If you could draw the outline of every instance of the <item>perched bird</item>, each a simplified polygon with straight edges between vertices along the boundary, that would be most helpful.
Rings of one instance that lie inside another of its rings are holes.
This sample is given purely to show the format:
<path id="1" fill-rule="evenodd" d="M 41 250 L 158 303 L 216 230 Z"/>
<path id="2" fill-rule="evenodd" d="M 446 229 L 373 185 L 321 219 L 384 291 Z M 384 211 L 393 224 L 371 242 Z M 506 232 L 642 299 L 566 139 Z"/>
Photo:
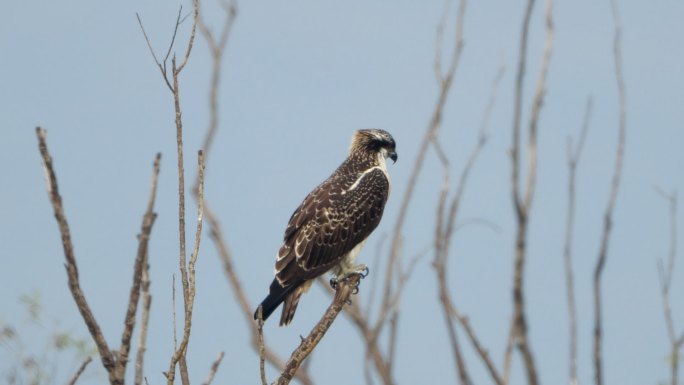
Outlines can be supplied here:
<path id="1" fill-rule="evenodd" d="M 261 303 L 263 320 L 267 319 L 278 306 L 284 302 L 279 326 L 287 325 L 292 321 L 301 295 L 309 289 L 314 279 L 330 271 L 334 276 L 333 281 L 343 279 L 351 274 L 367 271 L 366 265 L 354 265 L 355 260 L 368 237 L 380 222 L 390 189 L 390 182 L 385 161 L 387 157 L 396 162 L 397 158 L 395 141 L 389 133 L 380 129 L 364 129 L 354 133 L 347 158 L 333 173 L 330 177 L 309 193 L 292 215 L 285 231 L 283 243 L 278 252 L 275 267 L 275 277 L 270 287 L 268 296 Z M 258 307 L 253 318 L 258 318 Z"/>

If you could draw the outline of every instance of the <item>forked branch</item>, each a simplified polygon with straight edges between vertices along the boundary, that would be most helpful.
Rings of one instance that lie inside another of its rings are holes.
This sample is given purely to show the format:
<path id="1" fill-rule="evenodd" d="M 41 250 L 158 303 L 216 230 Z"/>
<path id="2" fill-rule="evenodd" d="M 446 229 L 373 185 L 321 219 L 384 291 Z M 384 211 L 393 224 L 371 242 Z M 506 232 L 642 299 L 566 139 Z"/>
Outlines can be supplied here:
<path id="1" fill-rule="evenodd" d="M 60 231 L 66 262 L 66 267 L 70 291 L 94 341 L 100 355 L 103 366 L 107 372 L 111 384 L 115 385 L 124 384 L 125 371 L 131 344 L 131 338 L 135 323 L 135 316 L 140 295 L 143 267 L 147 264 L 148 244 L 152 228 L 156 215 L 153 210 L 156 194 L 159 169 L 160 155 L 155 158 L 150 196 L 138 239 L 139 243 L 138 250 L 134 265 L 133 283 L 130 292 L 128 305 L 121 340 L 121 346 L 116 353 L 111 351 L 95 318 L 85 298 L 79 282 L 78 270 L 68 224 L 64 211 L 52 159 L 47 148 L 46 137 L 46 131 L 39 127 L 36 130 L 43 164 L 48 193 Z"/>

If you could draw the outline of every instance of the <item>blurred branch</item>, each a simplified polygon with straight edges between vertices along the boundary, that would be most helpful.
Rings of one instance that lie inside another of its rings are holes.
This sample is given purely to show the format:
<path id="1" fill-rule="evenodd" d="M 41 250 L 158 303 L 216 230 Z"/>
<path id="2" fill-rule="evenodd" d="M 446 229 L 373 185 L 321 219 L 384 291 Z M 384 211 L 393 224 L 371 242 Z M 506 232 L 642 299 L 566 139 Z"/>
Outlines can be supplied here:
<path id="1" fill-rule="evenodd" d="M 319 322 L 314 327 L 308 336 L 302 340 L 300 344 L 293 352 L 284 369 L 275 384 L 280 385 L 284 385 L 289 384 L 302 363 L 309 355 L 321 340 L 353 293 L 357 290 L 361 277 L 359 274 L 353 274 L 348 277 L 338 281 L 335 298 Z"/>
<path id="2" fill-rule="evenodd" d="M 451 60 L 445 73 L 441 73 L 441 53 L 436 54 L 436 61 L 440 62 L 436 69 L 440 89 L 438 99 L 434 108 L 433 113 L 421 143 L 401 202 L 398 216 L 394 226 L 385 275 L 385 285 L 382 308 L 386 308 L 394 290 L 392 277 L 395 270 L 395 264 L 399 263 L 400 255 L 400 250 L 403 240 L 402 232 L 408 210 L 418 178 L 420 174 L 429 144 L 434 140 L 441 124 L 443 109 L 449 94 L 460 59 L 464 44 L 463 29 L 466 6 L 466 0 L 460 0 L 457 13 L 456 32 Z M 437 42 L 441 41 L 441 36 L 444 26 L 441 22 L 437 32 Z M 448 1 L 445 6 L 445 12 L 449 10 Z M 443 15 L 442 22 L 447 19 Z M 442 46 L 436 49 L 441 50 Z"/>
<path id="3" fill-rule="evenodd" d="M 472 382 L 468 374 L 461 350 L 457 339 L 456 322 L 460 323 L 466 330 L 468 337 L 483 361 L 495 383 L 501 385 L 502 380 L 487 353 L 480 344 L 468 322 L 467 317 L 460 315 L 455 306 L 448 287 L 447 276 L 447 265 L 452 238 L 457 227 L 456 222 L 458 216 L 460 205 L 470 173 L 480 153 L 487 141 L 486 128 L 496 97 L 498 86 L 505 70 L 502 66 L 495 76 L 489 100 L 484 112 L 478 135 L 478 140 L 461 171 L 456 191 L 453 196 L 447 210 L 447 200 L 450 194 L 450 163 L 446 154 L 437 140 L 434 141 L 436 151 L 443 168 L 443 186 L 439 196 L 436 217 L 435 240 L 434 248 L 435 252 L 433 264 L 437 278 L 439 296 L 455 361 L 455 366 L 462 384 L 471 384 Z"/>
<path id="4" fill-rule="evenodd" d="M 534 5 L 534 0 L 529 0 L 526 9 L 523 20 L 518 69 L 515 88 L 512 150 L 511 148 L 512 166 L 512 195 L 517 221 L 517 229 L 514 264 L 513 293 L 514 314 L 511 325 L 511 338 L 508 343 L 513 343 L 521 353 L 529 385 L 538 385 L 538 379 L 536 367 L 529 344 L 525 308 L 524 285 L 524 270 L 527 250 L 526 243 L 529 215 L 536 185 L 537 161 L 537 140 L 538 122 L 542 107 L 546 90 L 546 82 L 553 44 L 554 31 L 552 15 L 553 7 L 553 0 L 547 0 L 545 16 L 546 30 L 546 37 L 543 55 L 534 95 L 529 123 L 527 149 L 527 165 L 525 170 L 527 175 L 524 193 L 521 192 L 520 176 L 521 172 L 520 160 L 521 144 L 521 118 L 524 80 L 530 19 Z M 505 353 L 504 364 L 505 371 L 504 378 L 508 379 L 512 350 L 507 348 Z"/>
<path id="5" fill-rule="evenodd" d="M 671 385 L 678 385 L 679 352 L 684 344 L 684 331 L 679 338 L 676 334 L 671 311 L 670 300 L 670 292 L 677 251 L 677 222 L 676 218 L 677 208 L 677 193 L 675 192 L 668 194 L 659 189 L 657 190 L 669 204 L 670 222 L 670 249 L 668 255 L 667 269 L 665 267 L 662 260 L 658 260 L 658 268 L 664 316 L 666 324 L 669 341 L 671 346 L 670 359 Z"/>
<path id="6" fill-rule="evenodd" d="M 593 105 L 591 97 L 588 97 L 582 126 L 577 146 L 573 149 L 572 140 L 568 138 L 568 148 L 567 159 L 569 171 L 567 216 L 565 238 L 564 253 L 564 267 L 566 279 L 566 295 L 569 323 L 569 381 L 570 385 L 578 385 L 577 366 L 577 313 L 574 289 L 574 276 L 572 264 L 572 248 L 576 195 L 575 190 L 577 165 L 578 165 L 587 135 Z"/>
<path id="7" fill-rule="evenodd" d="M 233 26 L 238 13 L 236 1 L 218 0 L 225 14 L 224 23 L 218 39 L 206 24 L 201 7 L 198 19 L 198 28 L 209 46 L 212 57 L 212 69 L 209 96 L 210 120 L 203 144 L 204 158 L 208 158 L 219 124 L 219 118 L 218 101 L 222 61 Z M 204 212 L 211 238 L 223 265 L 225 274 L 248 326 L 251 331 L 251 344 L 255 351 L 260 351 L 258 327 L 252 318 L 252 307 L 246 295 L 234 265 L 232 253 L 230 251 L 219 220 L 208 202 L 204 202 Z M 265 345 L 263 354 L 266 361 L 280 370 L 284 367 L 285 363 L 274 351 Z M 296 377 L 303 385 L 312 385 L 313 382 L 305 370 L 298 370 Z M 197 180 L 192 194 L 197 198 Z"/>
<path id="8" fill-rule="evenodd" d="M 77 381 L 86 368 L 88 364 L 92 361 L 92 357 L 88 356 L 84 361 L 76 372 L 67 383 L 69 385 L 74 385 Z"/>
<path id="9" fill-rule="evenodd" d="M 615 65 L 615 72 L 619 103 L 619 116 L 618 139 L 615 161 L 615 166 L 606 209 L 604 215 L 604 223 L 600 246 L 593 278 L 594 316 L 594 336 L 593 357 L 595 373 L 595 385 L 603 385 L 602 342 L 602 316 L 601 283 L 602 273 L 606 262 L 612 224 L 612 218 L 621 180 L 625 138 L 626 134 L 626 102 L 621 53 L 621 39 L 622 29 L 617 7 L 615 0 L 610 1 L 614 24 L 614 32 L 613 53 Z"/>
<path id="10" fill-rule="evenodd" d="M 219 366 L 224 358 L 225 352 L 220 352 L 216 360 L 214 361 L 212 365 L 209 373 L 202 385 L 210 385 L 214 378 Z"/>
<path id="11" fill-rule="evenodd" d="M 237 4 L 233 1 L 227 2 L 223 0 L 219 0 L 225 13 L 225 19 L 218 40 L 206 24 L 204 18 L 204 14 L 200 8 L 198 23 L 198 28 L 208 44 L 212 59 L 212 66 L 209 95 L 210 122 L 207 130 L 202 148 L 205 152 L 205 156 L 208 158 L 211 145 L 218 128 L 218 94 L 220 82 L 222 60 L 237 14 Z M 195 187 L 198 185 L 196 180 Z"/>
<path id="12" fill-rule="evenodd" d="M 402 274 L 403 269 L 401 263 L 401 247 L 403 240 L 402 232 L 408 210 L 422 167 L 429 146 L 436 136 L 442 121 L 442 112 L 450 91 L 463 48 L 463 27 L 466 4 L 466 0 L 461 0 L 458 7 L 456 32 L 452 56 L 445 73 L 442 68 L 441 56 L 443 33 L 450 7 L 450 0 L 447 0 L 436 33 L 435 72 L 440 88 L 439 95 L 430 120 L 419 148 L 407 186 L 402 198 L 398 216 L 393 229 L 385 272 L 383 293 L 376 322 L 371 326 L 369 315 L 365 315 L 359 306 L 355 304 L 347 308 L 348 313 L 366 341 L 367 355 L 371 357 L 377 372 L 385 385 L 394 384 L 391 373 L 392 362 L 390 361 L 394 356 L 396 330 L 398 323 L 398 305 L 405 281 L 410 274 L 411 268 L 407 270 L 408 275 Z M 383 355 L 377 343 L 377 339 L 385 325 L 390 325 L 388 357 Z"/>

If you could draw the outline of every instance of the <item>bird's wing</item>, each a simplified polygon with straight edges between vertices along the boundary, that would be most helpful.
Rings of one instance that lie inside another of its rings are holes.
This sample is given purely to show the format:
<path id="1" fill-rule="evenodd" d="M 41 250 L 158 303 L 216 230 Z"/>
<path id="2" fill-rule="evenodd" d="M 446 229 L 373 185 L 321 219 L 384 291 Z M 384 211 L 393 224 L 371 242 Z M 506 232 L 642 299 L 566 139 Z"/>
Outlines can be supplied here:
<path id="1" fill-rule="evenodd" d="M 389 182 L 384 172 L 377 168 L 367 172 L 347 190 L 343 190 L 332 183 L 324 183 L 308 195 L 292 216 L 285 233 L 284 242 L 279 251 L 276 266 L 276 277 L 283 286 L 314 278 L 324 273 L 339 262 L 343 256 L 366 238 L 379 224 L 389 192 Z"/>

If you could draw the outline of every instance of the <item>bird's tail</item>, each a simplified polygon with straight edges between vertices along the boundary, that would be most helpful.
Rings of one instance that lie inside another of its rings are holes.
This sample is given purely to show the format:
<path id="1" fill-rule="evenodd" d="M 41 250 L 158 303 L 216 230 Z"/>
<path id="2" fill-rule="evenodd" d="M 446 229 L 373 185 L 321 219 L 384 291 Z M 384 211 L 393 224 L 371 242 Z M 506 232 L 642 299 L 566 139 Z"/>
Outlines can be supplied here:
<path id="1" fill-rule="evenodd" d="M 289 324 L 292 320 L 296 311 L 299 300 L 301 296 L 306 290 L 303 286 L 299 286 L 289 294 L 285 299 L 281 316 L 280 322 L 279 326 L 285 326 Z"/>
<path id="2" fill-rule="evenodd" d="M 281 286 L 275 278 L 270 286 L 270 287 L 268 296 L 262 301 L 260 305 L 262 309 L 262 319 L 265 321 L 278 307 L 292 291 L 296 289 L 298 285 L 289 285 L 286 287 Z M 258 319 L 258 307 L 254 314 L 254 320 Z M 281 326 L 283 325 L 282 318 L 281 320 Z"/>

